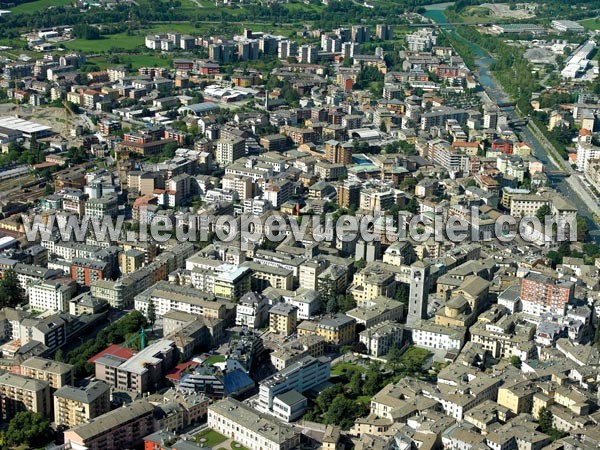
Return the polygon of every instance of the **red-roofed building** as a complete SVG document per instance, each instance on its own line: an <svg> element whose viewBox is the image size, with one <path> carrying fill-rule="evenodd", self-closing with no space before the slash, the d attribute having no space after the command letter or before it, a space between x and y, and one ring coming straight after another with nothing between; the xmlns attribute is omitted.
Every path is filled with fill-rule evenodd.
<svg viewBox="0 0 600 450"><path fill-rule="evenodd" d="M134 202L132 210L132 217L134 221L147 222L147 207L151 205L157 205L158 201L157 197L153 195L144 195L144 196L137 198Z"/></svg>
<svg viewBox="0 0 600 450"><path fill-rule="evenodd" d="M190 361L179 364L166 373L165 378L167 379L176 386L178 385L181 377L182 373L192 370L200 364L194 361Z"/></svg>
<svg viewBox="0 0 600 450"><path fill-rule="evenodd" d="M503 154L512 154L513 152L513 144L511 141L499 139L497 139L492 142L491 148L492 150L501 152Z"/></svg>
<svg viewBox="0 0 600 450"><path fill-rule="evenodd" d="M98 359L106 355L107 355L123 359L128 359L135 355L137 352L122 346L115 344L111 344L108 348L97 354L88 359L87 363L94 363Z"/></svg>

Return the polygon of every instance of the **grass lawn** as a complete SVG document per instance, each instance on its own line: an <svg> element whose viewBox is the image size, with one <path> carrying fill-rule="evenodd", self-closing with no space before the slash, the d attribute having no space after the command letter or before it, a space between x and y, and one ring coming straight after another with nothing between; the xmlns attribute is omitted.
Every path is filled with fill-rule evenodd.
<svg viewBox="0 0 600 450"><path fill-rule="evenodd" d="M102 39L94 40L77 39L61 44L66 48L70 50L79 51L89 53L98 53L107 52L111 49L115 48L127 50L132 50L144 45L144 35L140 35L130 36L125 33L118 33L118 34L102 36Z"/></svg>
<svg viewBox="0 0 600 450"><path fill-rule="evenodd" d="M583 20L579 22L581 25L588 29L592 30L596 30L600 29L600 18L596 17L598 18L592 18Z"/></svg>
<svg viewBox="0 0 600 450"><path fill-rule="evenodd" d="M358 396L357 399L360 402L368 406L370 405L370 402L372 397L367 395L361 395L363 396Z"/></svg>
<svg viewBox="0 0 600 450"><path fill-rule="evenodd" d="M221 355L212 355L203 363L206 365L211 365L215 363L223 362L225 361L225 357Z"/></svg>
<svg viewBox="0 0 600 450"><path fill-rule="evenodd" d="M214 447L218 445L227 440L228 438L215 431L211 430L205 430L195 435L195 440L202 445L208 447ZM201 439L206 439L205 441L201 441Z"/></svg>
<svg viewBox="0 0 600 450"><path fill-rule="evenodd" d="M232 450L248 450L248 449L240 444L234 442L231 442L230 446ZM235 445L237 444L237 446Z"/></svg>
<svg viewBox="0 0 600 450"><path fill-rule="evenodd" d="M62 6L74 4L73 0L37 0L25 3L24 3L9 9L15 13L34 13L45 10L49 7L56 6Z"/></svg>
<svg viewBox="0 0 600 450"><path fill-rule="evenodd" d="M366 370L363 366L357 364L349 363L340 363L338 364L337 364L331 368L331 376L339 376L345 373L348 369L353 370L358 370L363 373L367 371Z"/></svg>

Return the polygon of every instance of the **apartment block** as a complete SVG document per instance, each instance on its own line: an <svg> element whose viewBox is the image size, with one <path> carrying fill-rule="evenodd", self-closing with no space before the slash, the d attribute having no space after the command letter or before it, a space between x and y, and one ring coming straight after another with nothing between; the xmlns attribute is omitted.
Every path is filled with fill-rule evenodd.
<svg viewBox="0 0 600 450"><path fill-rule="evenodd" d="M298 308L293 305L285 303L278 303L271 308L269 312L269 329L271 333L277 333L287 336L291 334L295 331L297 323L297 314Z"/></svg>
<svg viewBox="0 0 600 450"><path fill-rule="evenodd" d="M325 339L326 345L331 348L338 348L344 345L352 344L355 340L356 321L342 313L338 313L337 315L321 319L318 323L306 320L302 322L298 325L298 336L301 337L313 335L319 336Z"/></svg>
<svg viewBox="0 0 600 450"><path fill-rule="evenodd" d="M114 410L93 419L88 423L65 431L64 436L64 442L75 449L100 450L120 450L141 445L143 441L143 437L154 432L154 406L145 400L137 400L130 404Z"/></svg>
<svg viewBox="0 0 600 450"><path fill-rule="evenodd" d="M359 333L359 341L365 345L369 354L373 356L378 357L386 355L392 347L399 347L403 338L403 326L398 323L390 321L384 321Z"/></svg>
<svg viewBox="0 0 600 450"><path fill-rule="evenodd" d="M71 386L65 386L57 390L54 394L54 421L57 426L63 426L67 428L74 428L89 422L93 419L110 411L111 407L110 400L110 385L102 381L93 381L85 387L79 388Z"/></svg>
<svg viewBox="0 0 600 450"><path fill-rule="evenodd" d="M521 289L521 299L523 306L523 312L538 317L546 313L556 314L564 317L567 304L573 299L574 291L574 283L570 281L566 281L535 273L530 273L527 277L523 279Z"/></svg>
<svg viewBox="0 0 600 450"><path fill-rule="evenodd" d="M48 382L52 389L59 389L66 385L74 385L73 366L70 364L64 363L35 356L21 363L21 374L31 378Z"/></svg>
<svg viewBox="0 0 600 450"><path fill-rule="evenodd" d="M50 417L52 409L52 403L49 383L45 381L37 380L23 376L10 373L5 373L0 376L0 402L3 420L10 420L17 412L28 411L38 413L45 417Z"/></svg>
<svg viewBox="0 0 600 450"><path fill-rule="evenodd" d="M56 282L38 280L40 281L33 282L27 286L27 292L31 309L38 311L54 311L67 312L73 289L70 285Z"/></svg>

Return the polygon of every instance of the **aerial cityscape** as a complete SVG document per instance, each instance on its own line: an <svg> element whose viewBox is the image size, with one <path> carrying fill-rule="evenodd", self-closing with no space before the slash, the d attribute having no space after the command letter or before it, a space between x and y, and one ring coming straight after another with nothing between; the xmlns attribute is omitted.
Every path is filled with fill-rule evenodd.
<svg viewBox="0 0 600 450"><path fill-rule="evenodd" d="M485 1L373 0L0 0L0 450L353 450L600 450L600 3L596 0Z"/></svg>

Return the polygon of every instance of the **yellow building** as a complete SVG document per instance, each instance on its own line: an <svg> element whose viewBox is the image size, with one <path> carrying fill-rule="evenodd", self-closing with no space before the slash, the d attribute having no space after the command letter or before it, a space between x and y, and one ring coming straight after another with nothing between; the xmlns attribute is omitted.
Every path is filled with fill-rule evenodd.
<svg viewBox="0 0 600 450"><path fill-rule="evenodd" d="M324 338L327 346L331 348L338 348L342 346L351 344L355 341L356 333L356 320L340 313L334 316L323 318L320 322L303 321L298 327L298 337L316 335Z"/></svg>
<svg viewBox="0 0 600 450"><path fill-rule="evenodd" d="M269 312L269 324L270 332L281 334L287 336L291 334L295 331L297 324L297 314L298 308L293 305L285 303L279 303L273 306Z"/></svg>
<svg viewBox="0 0 600 450"><path fill-rule="evenodd" d="M213 294L218 298L234 301L239 300L246 292L250 291L251 284L250 271L244 267L238 267L229 272L223 272L214 278Z"/></svg>
<svg viewBox="0 0 600 450"><path fill-rule="evenodd" d="M509 385L501 387L498 391L498 404L507 408L517 415L524 413L531 413L533 408L533 398L535 391L535 387L531 382L526 380L527 381L518 381Z"/></svg>
<svg viewBox="0 0 600 450"><path fill-rule="evenodd" d="M121 252L119 256L119 264L121 271L123 275L129 274L135 272L143 266L145 262L146 256L144 252L136 249L132 249Z"/></svg>
<svg viewBox="0 0 600 450"><path fill-rule="evenodd" d="M323 438L323 442L322 449L325 450L339 450L343 448L343 446L340 442L341 433L340 428L334 425L327 425Z"/></svg>
<svg viewBox="0 0 600 450"><path fill-rule="evenodd" d="M17 412L28 411L38 413L45 417L50 417L52 408L50 391L50 387L47 382L9 373L0 374L0 402L2 406L2 418L6 420L12 418Z"/></svg>
<svg viewBox="0 0 600 450"><path fill-rule="evenodd" d="M254 262L245 261L242 266L252 269L251 280L251 287L253 291L261 292L265 289L270 286L277 289L291 290L293 286L293 271L282 267L271 266Z"/></svg>
<svg viewBox="0 0 600 450"><path fill-rule="evenodd" d="M102 381L94 381L84 388L76 388L72 386L66 386L56 391L54 395L54 420L57 426L64 426L67 428L73 428L89 422L92 419L110 411L110 386L106 383Z"/></svg>
<svg viewBox="0 0 600 450"><path fill-rule="evenodd" d="M51 360L39 357L32 357L21 364L21 374L28 377L43 381L47 381L52 389L59 389L66 385L70 385L74 384L73 369L72 365Z"/></svg>

